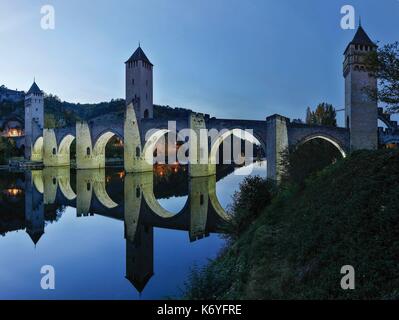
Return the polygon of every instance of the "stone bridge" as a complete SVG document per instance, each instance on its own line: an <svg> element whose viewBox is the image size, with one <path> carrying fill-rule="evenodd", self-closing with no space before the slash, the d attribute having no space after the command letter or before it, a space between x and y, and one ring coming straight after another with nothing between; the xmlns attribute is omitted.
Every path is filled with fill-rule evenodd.
<svg viewBox="0 0 399 320"><path fill-rule="evenodd" d="M31 160L36 161L42 161L45 167L70 166L70 146L76 138L76 169L97 169L105 167L105 147L109 140L116 135L124 141L124 167L127 172L145 172L152 171L153 154L158 141L171 130L169 121L173 121L179 141L189 141L189 165L191 178L215 174L217 151L224 140L237 133L244 139L260 144L264 150L267 161L268 178L278 180L281 172L280 161L281 153L285 150L316 138L324 139L336 146L344 157L349 151L349 130L344 128L321 126L313 126L302 124L292 123L289 119L279 115L270 116L265 121L253 120L235 120L211 118L202 114L193 113L186 118L170 119L146 119L138 120L132 103L126 107L125 116L119 116L115 114L105 115L87 122L78 122L74 128L43 129L43 135L38 135L33 144ZM199 143L196 143L184 129L191 129L199 138L202 129L219 131L217 138L208 141L208 150L204 151L208 158L206 165L202 160L204 150L200 150Z"/></svg>

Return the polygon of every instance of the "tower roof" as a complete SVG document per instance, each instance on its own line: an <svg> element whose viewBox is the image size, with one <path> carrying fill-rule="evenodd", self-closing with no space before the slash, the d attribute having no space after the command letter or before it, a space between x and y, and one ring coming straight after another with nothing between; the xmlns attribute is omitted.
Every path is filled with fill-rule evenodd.
<svg viewBox="0 0 399 320"><path fill-rule="evenodd" d="M34 94L42 94L42 92L38 86L35 81L34 81L32 85L27 93L27 95Z"/></svg>
<svg viewBox="0 0 399 320"><path fill-rule="evenodd" d="M28 230L27 232L31 239L35 245L37 244L44 233L43 231L34 231Z"/></svg>
<svg viewBox="0 0 399 320"><path fill-rule="evenodd" d="M358 45L368 45L373 47L376 48L377 46L369 37L361 25L359 25L359 26L352 41L349 43L345 51L346 53L346 51L351 44Z"/></svg>
<svg viewBox="0 0 399 320"><path fill-rule="evenodd" d="M355 35L351 43L354 44L367 45L376 46L375 44L369 37L360 24Z"/></svg>
<svg viewBox="0 0 399 320"><path fill-rule="evenodd" d="M127 276L125 277L136 289L139 293L142 293L148 282L152 277L153 275L153 273L148 273L144 278L140 278L136 276Z"/></svg>
<svg viewBox="0 0 399 320"><path fill-rule="evenodd" d="M153 66L153 65L147 57L144 52L141 48L140 46L139 46L129 59L124 63L126 63L134 61L140 61L140 60L145 62Z"/></svg>

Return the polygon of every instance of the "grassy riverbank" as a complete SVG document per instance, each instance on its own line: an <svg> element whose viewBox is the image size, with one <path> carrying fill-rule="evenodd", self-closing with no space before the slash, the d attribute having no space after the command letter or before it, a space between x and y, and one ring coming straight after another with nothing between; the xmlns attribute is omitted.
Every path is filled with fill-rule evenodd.
<svg viewBox="0 0 399 320"><path fill-rule="evenodd" d="M399 298L399 152L382 150L376 152L362 151L332 165L308 179L302 188L291 186L279 191L270 204L256 215L248 211L247 227L236 236L231 237L230 243L217 259L211 262L203 269L194 271L186 285L185 297L192 299L365 299L375 298L382 299ZM356 272L356 290L343 291L340 286L341 277L340 270L343 265L352 265Z"/></svg>

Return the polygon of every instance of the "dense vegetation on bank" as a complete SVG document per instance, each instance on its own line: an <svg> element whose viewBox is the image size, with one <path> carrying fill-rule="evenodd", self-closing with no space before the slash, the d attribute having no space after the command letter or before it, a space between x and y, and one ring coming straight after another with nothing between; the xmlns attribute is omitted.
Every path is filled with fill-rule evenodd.
<svg viewBox="0 0 399 320"><path fill-rule="evenodd" d="M93 103L89 104L73 103L62 101L56 96L51 94L49 95L45 95L44 101L45 117L45 128L53 128L69 126L74 126L76 121L87 120L106 114L110 114L110 113L123 115L125 110L125 99L113 99L107 102ZM0 118L7 118L14 116L22 120L24 119L24 101L15 102L9 101L2 101L0 104ZM186 116L192 111L190 109L180 108L174 108L167 106L154 105L154 116L158 118L166 117L171 119Z"/></svg>
<svg viewBox="0 0 399 320"><path fill-rule="evenodd" d="M346 159L338 161L308 178L302 187L292 183L278 191L269 204L255 215L251 211L251 203L243 206L238 198L247 197L243 192L236 195L233 207L233 221L237 220L242 221L246 210L247 215L246 228L239 230L238 236L230 236L229 244L216 260L210 262L205 268L194 270L186 286L185 298L196 299L386 299L399 298L399 150L381 150L356 152ZM352 265L356 272L356 289L347 291L341 289L340 282L343 276L340 272L343 265ZM266 194L268 199L272 189L267 184L258 190L258 196L250 197L256 204L259 194ZM248 180L243 185L254 183ZM257 181L258 186L262 183Z"/></svg>

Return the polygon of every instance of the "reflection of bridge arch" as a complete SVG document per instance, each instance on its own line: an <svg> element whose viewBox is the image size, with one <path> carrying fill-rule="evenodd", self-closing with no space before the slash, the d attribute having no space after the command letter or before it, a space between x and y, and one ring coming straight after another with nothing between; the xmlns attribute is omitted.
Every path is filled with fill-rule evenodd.
<svg viewBox="0 0 399 320"><path fill-rule="evenodd" d="M208 199L210 200L211 208L215 211L218 216L224 220L228 220L229 216L220 204L216 192L216 175L201 177L191 178L189 182L189 194L183 207L179 212L175 213L169 211L163 208L160 204L154 193L153 176L153 172L139 173L134 177L129 176L131 181L128 186L125 183L125 198L131 198L137 197L137 201L141 201L142 198L152 213L163 219L175 219L191 210L191 215L192 215L199 211L203 211L205 209L201 205L207 203ZM207 204L205 210L207 213L208 208ZM135 208L141 208L138 204ZM125 199L125 203L130 202L126 199Z"/></svg>
<svg viewBox="0 0 399 320"><path fill-rule="evenodd" d="M211 147L209 154L209 161L208 159L209 167L209 174L213 175L216 174L216 166L218 162L217 156L220 145L229 137L232 136L238 137L239 139L247 141L253 144L261 145L266 154L266 148L265 143L260 140L253 134L243 129L239 128L234 129L226 130L219 135L216 139ZM241 150L241 145L240 148Z"/></svg>
<svg viewBox="0 0 399 320"><path fill-rule="evenodd" d="M133 174L126 174L124 184L125 194L124 201L118 204L111 199L107 192L105 170L80 170L76 172L77 189L75 194L70 185L71 180L69 167L58 167L32 171L32 181L38 194L42 194L43 204L56 204L76 207L78 216L97 213L103 215L120 219L124 219L130 234L129 238L133 239L136 227L140 220L144 225L148 225L179 230L188 230L191 241L201 238L209 233L209 230L218 230L218 225L229 218L227 214L221 206L216 194L216 176L208 176L191 178L188 182L189 192L183 208L176 214L170 212L161 207L154 194L153 177L153 172Z"/></svg>
<svg viewBox="0 0 399 320"><path fill-rule="evenodd" d="M219 217L226 221L230 220L230 216L224 209L221 205L217 196L216 189L216 175L212 175L214 176L210 176L208 185L209 187L209 198L212 206L215 211Z"/></svg>
<svg viewBox="0 0 399 320"><path fill-rule="evenodd" d="M119 206L114 202L108 194L106 188L105 169L90 169L88 170L78 170L77 173L77 215L87 215L89 212L92 204L93 194L93 190L97 200L101 205L108 209L113 209Z"/></svg>
<svg viewBox="0 0 399 320"><path fill-rule="evenodd" d="M341 154L344 159L347 155L345 151L343 146L341 146L340 142L331 136L328 135L324 133L323 134L317 133L316 134L312 134L303 138L301 141L299 141L295 147L295 148L299 148L302 145L312 140L317 139L321 139L326 141L330 143L335 147L336 147Z"/></svg>
<svg viewBox="0 0 399 320"><path fill-rule="evenodd" d="M58 187L62 194L68 201L72 201L77 197L71 186L70 181L70 172L69 167L55 167L53 168L46 168L43 170L38 170L32 171L32 177L33 183L36 189L39 193L43 194L45 199L45 203L54 203L56 196Z"/></svg>
<svg viewBox="0 0 399 320"><path fill-rule="evenodd" d="M159 202L156 198L154 192L153 176L153 172L146 173L140 174L140 183L139 187L142 190L132 190L129 192L136 193L141 192L144 199L151 211L160 217L167 219L179 215L183 211L184 211L188 201L186 203L181 211L177 213L173 213L165 209L161 206Z"/></svg>
<svg viewBox="0 0 399 320"><path fill-rule="evenodd" d="M44 186L42 172L41 170L33 170L31 171L33 183L37 191L42 194L44 193Z"/></svg>
<svg viewBox="0 0 399 320"><path fill-rule="evenodd" d="M46 168L43 170L32 171L32 179L36 189L40 193L44 195L45 203L49 204L55 202L58 188L60 190L62 195L67 201L71 201L77 199L77 210L88 213L92 202L93 191L99 203L104 207L108 209L113 209L119 206L113 201L106 191L106 187L105 170L81 170L77 171L77 195L73 190L71 185L70 172L69 167L54 167L52 168Z"/></svg>

